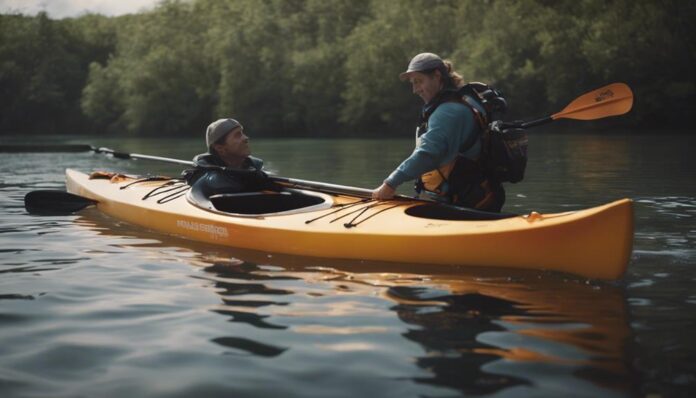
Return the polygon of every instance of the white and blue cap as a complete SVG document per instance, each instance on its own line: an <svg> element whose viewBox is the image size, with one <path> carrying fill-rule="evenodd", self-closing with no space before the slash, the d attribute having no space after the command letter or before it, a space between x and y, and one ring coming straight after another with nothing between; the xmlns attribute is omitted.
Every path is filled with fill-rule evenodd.
<svg viewBox="0 0 696 398"><path fill-rule="evenodd" d="M206 143L208 149L217 141L229 133L233 130L238 127L243 128L241 124L237 120L230 118L223 119L219 119L210 124L207 128L206 133Z"/></svg>
<svg viewBox="0 0 696 398"><path fill-rule="evenodd" d="M408 66L407 70L399 75L400 80L406 80L414 73L427 71L435 69L439 69L442 71L446 71L446 67L443 60L438 55L431 53L421 53L413 57Z"/></svg>

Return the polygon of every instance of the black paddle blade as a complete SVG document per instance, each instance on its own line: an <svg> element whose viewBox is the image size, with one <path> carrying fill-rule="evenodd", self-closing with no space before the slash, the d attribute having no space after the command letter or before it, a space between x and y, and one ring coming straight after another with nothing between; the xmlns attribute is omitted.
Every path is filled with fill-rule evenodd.
<svg viewBox="0 0 696 398"><path fill-rule="evenodd" d="M33 214L54 215L70 214L83 209L88 206L96 204L97 201L69 193L64 191L54 190L38 190L27 193L24 198L25 208L28 212Z"/></svg>

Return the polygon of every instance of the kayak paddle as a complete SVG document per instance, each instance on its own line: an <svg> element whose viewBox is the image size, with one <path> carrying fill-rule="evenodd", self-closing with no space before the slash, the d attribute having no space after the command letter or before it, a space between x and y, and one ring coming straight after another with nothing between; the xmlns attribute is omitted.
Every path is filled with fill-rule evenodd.
<svg viewBox="0 0 696 398"><path fill-rule="evenodd" d="M584 94L574 100L559 112L547 117L527 122L504 122L503 127L528 128L549 123L559 119L594 120L612 116L617 116L627 113L632 108L633 100L633 94L630 88L624 83L612 83Z"/></svg>
<svg viewBox="0 0 696 398"><path fill-rule="evenodd" d="M57 190L36 190L26 194L24 200L26 209L29 213L49 215L57 215L74 213L87 207L98 203L97 201L63 191Z"/></svg>

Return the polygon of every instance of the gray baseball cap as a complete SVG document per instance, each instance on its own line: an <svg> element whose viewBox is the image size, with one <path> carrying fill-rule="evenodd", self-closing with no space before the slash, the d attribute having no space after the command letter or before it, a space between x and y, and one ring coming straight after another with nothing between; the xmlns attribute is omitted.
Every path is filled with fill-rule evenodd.
<svg viewBox="0 0 696 398"><path fill-rule="evenodd" d="M407 80L411 74L417 72L421 72L438 68L444 68L445 66L444 62L438 55L431 53L421 53L413 57L408 66L407 70L399 75L400 80Z"/></svg>
<svg viewBox="0 0 696 398"><path fill-rule="evenodd" d="M229 118L224 119L219 119L210 124L207 128L206 133L206 144L209 149L217 140L223 137L234 129L238 127L244 128L237 120Z"/></svg>

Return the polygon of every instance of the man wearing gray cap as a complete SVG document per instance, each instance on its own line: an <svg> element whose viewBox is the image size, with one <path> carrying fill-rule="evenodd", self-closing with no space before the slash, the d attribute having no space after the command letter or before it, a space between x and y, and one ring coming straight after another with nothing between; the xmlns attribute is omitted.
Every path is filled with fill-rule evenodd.
<svg viewBox="0 0 696 398"><path fill-rule="evenodd" d="M459 90L464 84L462 77L454 70L451 62L431 53L420 53L411 60L406 71L399 75L400 79L411 83L413 93L421 97L425 104L422 110L420 123L416 132L416 147L413 153L396 168L372 194L373 199L386 200L393 198L398 186L409 180L416 180L416 190L425 194L432 199L486 211L500 211L505 199L505 193L501 184L486 178L479 162L482 146L481 140L484 124L485 109L470 97L462 96Z"/></svg>
<svg viewBox="0 0 696 398"><path fill-rule="evenodd" d="M244 132L244 127L236 120L231 118L217 119L206 128L206 144L208 152L195 156L193 160L195 169L185 171L185 178L192 187L207 196L219 193L235 193L260 190L272 188L273 184L266 174L262 171L263 163L261 159L252 157L248 137Z"/></svg>

